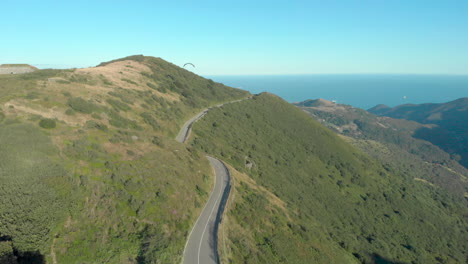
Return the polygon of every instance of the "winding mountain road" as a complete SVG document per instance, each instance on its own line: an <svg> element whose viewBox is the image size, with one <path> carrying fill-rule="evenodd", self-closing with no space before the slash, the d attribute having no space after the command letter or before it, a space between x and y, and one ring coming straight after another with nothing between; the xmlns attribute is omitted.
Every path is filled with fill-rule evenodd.
<svg viewBox="0 0 468 264"><path fill-rule="evenodd" d="M215 184L208 200L201 214L197 220L189 236L184 250L182 264L218 264L219 260L217 248L217 238L218 228L230 191L230 175L229 171L223 162L213 157L207 156L215 174ZM209 110L215 107L220 107L226 104L239 102L253 97L232 101L205 109L190 119L183 125L176 138L178 142L185 143L189 136L193 124L207 114Z"/></svg>
<svg viewBox="0 0 468 264"><path fill-rule="evenodd" d="M176 137L176 139L178 142L185 143L188 138L192 126L194 122L198 121L200 119L208 112L210 108L207 108L202 111L195 116L190 119L183 125L178 134Z"/></svg>
<svg viewBox="0 0 468 264"><path fill-rule="evenodd" d="M230 187L230 175L228 170L224 164L219 160L212 157L207 156L208 159L215 172L215 185L209 199L190 234L184 251L183 260L183 264L218 264L219 262L217 247L217 233L222 214L229 195Z"/></svg>

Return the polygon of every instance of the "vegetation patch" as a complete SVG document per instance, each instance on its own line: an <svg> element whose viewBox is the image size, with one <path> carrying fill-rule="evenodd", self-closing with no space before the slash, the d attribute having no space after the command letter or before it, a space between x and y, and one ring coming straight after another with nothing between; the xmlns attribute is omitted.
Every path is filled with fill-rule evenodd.
<svg viewBox="0 0 468 264"><path fill-rule="evenodd" d="M120 128L129 128L139 130L141 130L141 126L140 126L134 121L126 118L120 115L118 112L114 111L110 111L108 114L110 118L109 121L110 124L115 127Z"/></svg>
<svg viewBox="0 0 468 264"><path fill-rule="evenodd" d="M139 84L131 80L126 78L122 78L121 80L134 85L138 85Z"/></svg>
<svg viewBox="0 0 468 264"><path fill-rule="evenodd" d="M50 251L47 245L54 237L53 230L57 230L58 225L65 220L65 216L73 207L70 201L74 198L74 193L71 188L73 184L69 174L61 165L53 161L53 157L58 153L49 140L38 128L31 125L17 123L9 125L1 124L0 129L0 154L2 158L0 162L0 210L2 217L0 223L0 251L4 252L0 257L13 258L23 258L29 255L38 257L36 259L44 259L44 255Z"/></svg>
<svg viewBox="0 0 468 264"><path fill-rule="evenodd" d="M99 106L90 101L87 101L80 97L73 97L68 99L68 104L73 110L78 112L87 114L91 114L91 113L99 110Z"/></svg>
<svg viewBox="0 0 468 264"><path fill-rule="evenodd" d="M44 118L39 121L39 126L46 129L52 129L56 127L56 121L53 119L48 118Z"/></svg>
<svg viewBox="0 0 468 264"><path fill-rule="evenodd" d="M152 114L147 112L143 112L141 115L141 116L146 124L150 125L153 129L154 130L159 130L160 128L160 126L156 119L154 118Z"/></svg>
<svg viewBox="0 0 468 264"><path fill-rule="evenodd" d="M131 108L125 103L121 101L112 99L107 99L106 102L110 104L115 110L120 111L129 111Z"/></svg>

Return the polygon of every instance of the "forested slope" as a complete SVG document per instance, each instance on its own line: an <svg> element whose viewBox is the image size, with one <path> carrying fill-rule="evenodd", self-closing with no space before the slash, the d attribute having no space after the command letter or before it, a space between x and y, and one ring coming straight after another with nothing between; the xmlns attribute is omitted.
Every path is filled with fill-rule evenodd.
<svg viewBox="0 0 468 264"><path fill-rule="evenodd" d="M347 138L351 143L370 155L378 159L384 164L417 180L427 181L428 184L434 184L444 189L463 200L467 194L468 186L468 170L462 166L449 154L427 141L418 138L414 135L423 128L431 129L431 125L427 125L407 120L376 116L364 110L347 105L337 104L320 99L310 100L295 104L321 123Z"/></svg>

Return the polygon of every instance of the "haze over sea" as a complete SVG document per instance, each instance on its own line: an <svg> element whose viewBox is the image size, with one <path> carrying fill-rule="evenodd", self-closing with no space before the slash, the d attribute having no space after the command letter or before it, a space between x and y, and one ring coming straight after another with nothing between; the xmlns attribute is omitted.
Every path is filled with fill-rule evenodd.
<svg viewBox="0 0 468 264"><path fill-rule="evenodd" d="M267 91L275 94L290 102L297 102L309 99L316 99L321 98L343 104L347 104L364 109L368 109L378 104L385 104L389 106L394 106L402 104L439 103L451 101L463 97L468 97L468 75L388 75L338 74L328 75L291 75L237 76L206 76L216 81L231 86L247 90L254 94Z"/></svg>

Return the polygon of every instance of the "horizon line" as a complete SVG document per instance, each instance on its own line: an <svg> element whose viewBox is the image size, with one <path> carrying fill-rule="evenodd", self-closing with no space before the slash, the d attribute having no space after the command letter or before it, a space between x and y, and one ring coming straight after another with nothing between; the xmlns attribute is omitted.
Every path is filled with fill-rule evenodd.
<svg viewBox="0 0 468 264"><path fill-rule="evenodd" d="M192 71L194 73L201 76L224 77L249 76L292 76L323 75L401 75L410 75L439 76L455 76L462 77L467 76L468 78L468 73L408 73L394 72L396 73L388 72L354 72L316 73L242 73L228 74L230 73L222 74L196 73ZM45 69L73 69L90 68L97 67L97 65L93 66L76 67L69 64L49 64L41 63L35 64L21 63L30 65L42 70ZM1 65L5 63L0 64Z"/></svg>
<svg viewBox="0 0 468 264"><path fill-rule="evenodd" d="M216 76L225 77L248 76L297 76L318 75L397 75L401 76L402 75L411 75L413 76L417 75L434 76L464 76L468 77L468 73L282 73L278 74L200 74L201 76L218 77Z"/></svg>

